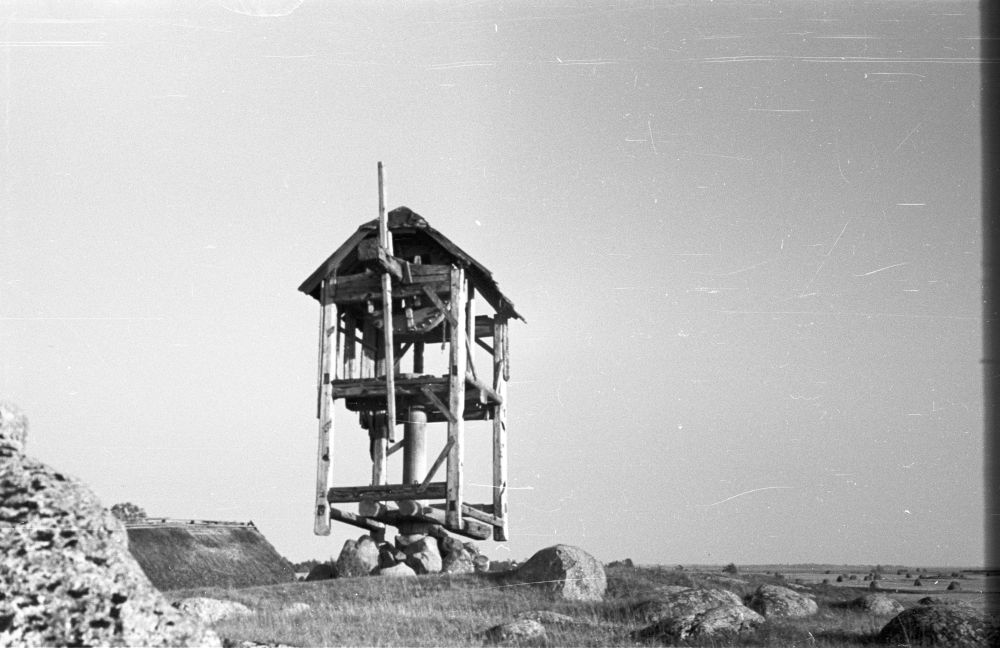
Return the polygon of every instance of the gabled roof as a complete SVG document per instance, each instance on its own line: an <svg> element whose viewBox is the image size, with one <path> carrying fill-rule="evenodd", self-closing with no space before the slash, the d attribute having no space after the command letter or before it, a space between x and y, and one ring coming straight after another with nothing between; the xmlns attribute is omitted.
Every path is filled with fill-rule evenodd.
<svg viewBox="0 0 1000 648"><path fill-rule="evenodd" d="M452 262L465 268L474 286L500 315L525 320L514 308L513 302L501 293L489 270L442 234L430 226L425 219L404 205L393 210L387 216L388 229L397 237L410 235L436 245ZM378 235L378 220L373 220L363 224L302 283L299 290L318 300L322 280L336 269L341 275L360 271L356 250L361 241Z"/></svg>

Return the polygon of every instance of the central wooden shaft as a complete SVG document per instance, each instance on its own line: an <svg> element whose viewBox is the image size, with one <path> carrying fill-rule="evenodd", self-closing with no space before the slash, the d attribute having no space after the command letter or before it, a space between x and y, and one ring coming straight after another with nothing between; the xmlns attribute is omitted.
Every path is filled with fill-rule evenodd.
<svg viewBox="0 0 1000 648"><path fill-rule="evenodd" d="M426 433L427 415L422 407L410 407L404 426L403 453L403 484L422 483L427 471L426 458Z"/></svg>

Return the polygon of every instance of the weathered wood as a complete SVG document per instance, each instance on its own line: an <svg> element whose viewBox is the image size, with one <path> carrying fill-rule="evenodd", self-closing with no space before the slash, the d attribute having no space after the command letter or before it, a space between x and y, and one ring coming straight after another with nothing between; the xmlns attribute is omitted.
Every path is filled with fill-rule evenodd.
<svg viewBox="0 0 1000 648"><path fill-rule="evenodd" d="M398 298L420 296L426 296L425 287L433 294L447 294L450 288L449 277L449 265L410 265L412 281L396 286L395 296ZM359 273L348 275L339 275L333 295L334 302L341 305L367 302L379 298L381 291L381 276L374 274Z"/></svg>
<svg viewBox="0 0 1000 648"><path fill-rule="evenodd" d="M477 337L475 341L477 345L478 345L486 351L492 356L494 352L494 348L490 345L485 342L481 338Z"/></svg>
<svg viewBox="0 0 1000 648"><path fill-rule="evenodd" d="M449 408L433 391L429 386L423 386L421 391L425 396L450 423L455 421L454 416Z"/></svg>
<svg viewBox="0 0 1000 648"><path fill-rule="evenodd" d="M403 440L395 443L386 449L386 456L390 456L398 451L403 448L404 442Z"/></svg>
<svg viewBox="0 0 1000 648"><path fill-rule="evenodd" d="M332 326L329 326L328 335L333 335L335 340L335 353L332 361L331 374L330 379L338 379L346 376L342 376L343 351L342 337L341 316L339 312L335 316Z"/></svg>
<svg viewBox="0 0 1000 648"><path fill-rule="evenodd" d="M449 439L445 446L429 470L426 476L420 484L421 488L427 488L434 476L440 468L441 466L449 457L450 452L454 446L454 440Z"/></svg>
<svg viewBox="0 0 1000 648"><path fill-rule="evenodd" d="M466 325L465 346L467 354L467 371L475 377L478 375L476 371L474 360L474 347L476 323L476 307L475 290L470 280L468 283L468 295L466 305Z"/></svg>
<svg viewBox="0 0 1000 648"><path fill-rule="evenodd" d="M424 350L425 346L423 342L415 342L413 352L413 363L412 367L415 374L423 374L424 370Z"/></svg>
<svg viewBox="0 0 1000 648"><path fill-rule="evenodd" d="M386 483L387 454L387 436L386 424L381 422L382 416L375 416L372 425L377 427L373 432L375 436L371 439L372 463L372 486L378 486Z"/></svg>
<svg viewBox="0 0 1000 648"><path fill-rule="evenodd" d="M451 326L453 327L458 325L458 320L453 311L429 286L425 285L423 288L423 292L431 301L435 306L445 317ZM453 282L451 287L453 288Z"/></svg>
<svg viewBox="0 0 1000 648"><path fill-rule="evenodd" d="M399 282L403 279L403 268L399 260L389 254L381 242L377 239L365 239L359 243L357 250L359 261L368 268L380 273L386 273Z"/></svg>
<svg viewBox="0 0 1000 648"><path fill-rule="evenodd" d="M330 391L331 345L329 324L337 319L336 306L328 299L323 302L321 320L321 369L319 415L319 425L317 443L317 459L314 522L314 535L330 535L330 519L327 505L326 496L330 481L331 463L331 435L333 424L332 399ZM325 293L326 281L320 291Z"/></svg>
<svg viewBox="0 0 1000 648"><path fill-rule="evenodd" d="M343 379L354 379L358 377L357 350L357 325L355 317L351 313L346 313L344 317L344 356Z"/></svg>
<svg viewBox="0 0 1000 648"><path fill-rule="evenodd" d="M396 344L397 348L394 354L394 368L396 373L398 373L401 360L413 345L413 342L407 342L403 344Z"/></svg>
<svg viewBox="0 0 1000 648"><path fill-rule="evenodd" d="M396 407L394 383L395 370L394 353L393 326L392 277L386 272L381 275L383 314L383 335L384 371L386 387L387 437L390 442L395 442ZM382 163L378 162L379 203L379 245L388 255L392 255L393 249L393 241L387 225L385 206L385 192L384 173Z"/></svg>
<svg viewBox="0 0 1000 648"><path fill-rule="evenodd" d="M500 401L493 406L493 514L499 519L499 525L495 525L493 536L495 541L506 541L509 537L508 496L507 406L507 393L508 371L506 352L508 348L508 321L498 316L494 324L494 346L493 365L494 389Z"/></svg>
<svg viewBox="0 0 1000 648"><path fill-rule="evenodd" d="M449 409L454 419L448 422L448 439L451 446L447 464L447 503L446 516L447 526L451 528L462 528L461 503L463 499L464 461L464 423L466 364L467 355L465 342L466 328L464 319L466 314L465 301L467 294L464 268L453 266L451 274L451 294L450 312L454 322L450 329L449 362Z"/></svg>
<svg viewBox="0 0 1000 648"><path fill-rule="evenodd" d="M362 353L360 377L363 379L375 377L375 362L377 351L377 343L376 330L369 318L364 318L362 325L363 338L362 345Z"/></svg>
<svg viewBox="0 0 1000 648"><path fill-rule="evenodd" d="M342 511L334 507L330 507L330 518L337 521L353 525L369 531L378 542L384 541L386 529L386 525L377 521L361 517L355 514L346 511ZM378 533L382 537L375 537Z"/></svg>
<svg viewBox="0 0 1000 648"><path fill-rule="evenodd" d="M463 516L494 526L502 526L502 520L498 517L492 514L492 505L483 504L479 505L462 504ZM431 504L430 506L435 509L443 510L445 505L441 504Z"/></svg>
<svg viewBox="0 0 1000 648"><path fill-rule="evenodd" d="M485 384L470 373L466 373L466 384L479 392L479 399L482 404L495 404L501 402L503 399L496 391Z"/></svg>
<svg viewBox="0 0 1000 648"><path fill-rule="evenodd" d="M446 482L430 482L425 487L421 484L397 484L377 486L345 487L334 487L329 489L326 502L333 503L359 502L365 499L370 499L378 501L397 501L407 499L443 500L446 496Z"/></svg>
<svg viewBox="0 0 1000 648"><path fill-rule="evenodd" d="M391 525L409 524L413 522L423 522L440 525L452 532L474 540L484 540L490 537L492 527L477 520L471 519L464 519L461 526L455 527L447 525L446 514L442 511L429 507L424 507L420 513L404 515L398 510L390 510L378 516L378 521Z"/></svg>

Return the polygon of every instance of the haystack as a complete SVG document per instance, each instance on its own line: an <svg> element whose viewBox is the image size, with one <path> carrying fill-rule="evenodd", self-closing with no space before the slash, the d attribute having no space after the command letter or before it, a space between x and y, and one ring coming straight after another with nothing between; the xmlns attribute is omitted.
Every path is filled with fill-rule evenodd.
<svg viewBox="0 0 1000 648"><path fill-rule="evenodd" d="M159 518L147 518L126 525L130 551L154 586L161 590L207 587L237 588L291 582L296 580L293 566L277 552L252 523L170 520Z"/></svg>

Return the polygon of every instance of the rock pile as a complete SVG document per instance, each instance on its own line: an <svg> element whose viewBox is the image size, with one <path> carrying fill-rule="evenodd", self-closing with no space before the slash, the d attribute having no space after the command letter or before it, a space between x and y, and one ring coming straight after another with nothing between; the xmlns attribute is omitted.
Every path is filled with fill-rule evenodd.
<svg viewBox="0 0 1000 648"><path fill-rule="evenodd" d="M127 535L120 521L107 511L83 483L23 455L27 432L27 420L15 406L0 402L0 591L0 645L8 645L221 646L219 638L199 621L176 611L150 583L127 549Z"/></svg>
<svg viewBox="0 0 1000 648"><path fill-rule="evenodd" d="M377 541L370 536L364 535L355 540L346 541L335 563L321 563L312 569L306 579L310 581L344 577L353 577L375 575L393 577L440 573L458 574L489 571L490 561L488 557L481 554L474 543L463 543L440 528L436 528L428 534L398 534L392 543Z"/></svg>

